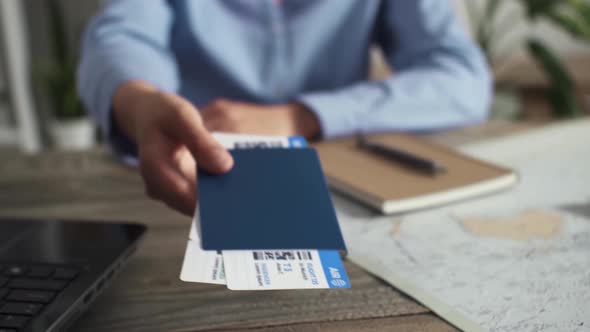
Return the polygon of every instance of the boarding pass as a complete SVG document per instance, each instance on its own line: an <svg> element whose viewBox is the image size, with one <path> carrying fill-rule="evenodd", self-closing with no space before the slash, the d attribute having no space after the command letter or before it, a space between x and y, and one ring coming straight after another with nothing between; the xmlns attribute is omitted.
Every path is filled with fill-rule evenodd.
<svg viewBox="0 0 590 332"><path fill-rule="evenodd" d="M304 289L323 288L350 288L350 283L338 251L330 250L286 250L282 249L270 250L252 250L206 251L201 248L198 221L199 212L197 206L191 227L180 278L182 281L217 284L226 284L229 289L238 290ZM214 133L214 137L228 149L255 148L301 148L306 146L306 141L300 137L257 136Z"/></svg>

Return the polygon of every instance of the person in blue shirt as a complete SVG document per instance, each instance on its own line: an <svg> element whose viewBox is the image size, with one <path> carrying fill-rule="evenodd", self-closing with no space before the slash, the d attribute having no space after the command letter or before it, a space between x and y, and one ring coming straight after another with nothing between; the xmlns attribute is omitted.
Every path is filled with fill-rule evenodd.
<svg viewBox="0 0 590 332"><path fill-rule="evenodd" d="M193 214L195 203L196 163L211 172L225 172L231 169L233 162L230 154L209 134L214 131L254 134L285 135L302 135L309 139L334 137L352 134L391 131L430 131L476 123L486 119L491 96L491 78L484 57L462 28L447 0L110 0L93 20L85 33L78 80L80 94L88 110L100 124L115 151L124 158L138 160L148 195L188 215ZM385 80L369 81L369 47L375 44L381 47L395 73Z"/></svg>

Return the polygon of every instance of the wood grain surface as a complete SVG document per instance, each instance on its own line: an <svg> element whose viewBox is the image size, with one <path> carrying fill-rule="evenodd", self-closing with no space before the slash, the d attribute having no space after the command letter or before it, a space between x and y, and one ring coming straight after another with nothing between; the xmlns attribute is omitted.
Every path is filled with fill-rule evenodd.
<svg viewBox="0 0 590 332"><path fill-rule="evenodd" d="M0 154L0 216L80 219L105 221L122 220L142 222L149 226L149 232L135 255L109 288L73 327L73 331L262 331L450 331L454 329L427 309L377 278L350 263L345 263L353 287L347 290L253 291L229 291L225 287L181 282L178 278L191 219L180 215L161 204L147 199L139 176L135 170L117 164L103 146L83 153L62 153L50 152L31 157L10 153ZM491 123L486 125L432 136L434 141L452 145L503 135L528 128L528 126L505 123Z"/></svg>

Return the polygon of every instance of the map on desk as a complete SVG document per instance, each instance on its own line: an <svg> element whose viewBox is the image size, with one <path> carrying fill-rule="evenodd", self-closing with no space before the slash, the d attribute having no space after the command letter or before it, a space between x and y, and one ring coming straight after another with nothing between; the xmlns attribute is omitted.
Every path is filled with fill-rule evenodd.
<svg viewBox="0 0 590 332"><path fill-rule="evenodd" d="M335 199L340 221L349 249L349 259L413 297L459 328L469 331L590 331L590 121L578 121L501 139L492 142L464 147L463 151L474 156L516 169L520 175L520 184L510 191L441 208L399 217L377 216L343 198Z"/></svg>

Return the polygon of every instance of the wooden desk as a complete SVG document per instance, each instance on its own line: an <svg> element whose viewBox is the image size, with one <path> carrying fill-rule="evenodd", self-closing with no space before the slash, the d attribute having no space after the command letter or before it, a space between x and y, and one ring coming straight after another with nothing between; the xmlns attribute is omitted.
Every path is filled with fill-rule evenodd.
<svg viewBox="0 0 590 332"><path fill-rule="evenodd" d="M79 218L97 220L125 220L138 221L149 225L150 229L139 250L127 267L105 293L74 327L73 331L267 331L453 331L454 329L427 309L351 263L345 263L353 286L351 290L231 292L222 286L183 283L178 278L190 225L190 220L145 197L141 180L136 171L117 165L103 147L85 153L47 153L31 158L8 153L0 155L0 215L51 218ZM529 128L527 124L491 123L486 125L432 136L433 140L451 145L476 141Z"/></svg>

